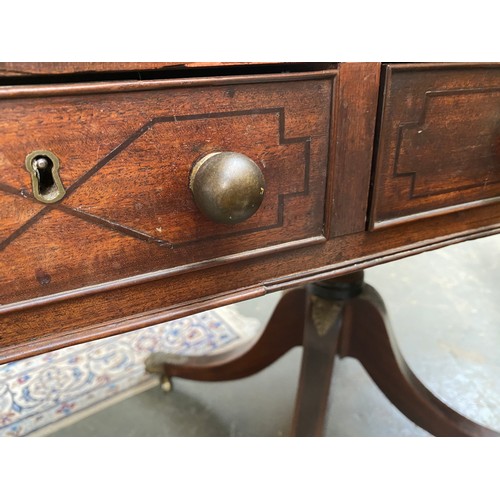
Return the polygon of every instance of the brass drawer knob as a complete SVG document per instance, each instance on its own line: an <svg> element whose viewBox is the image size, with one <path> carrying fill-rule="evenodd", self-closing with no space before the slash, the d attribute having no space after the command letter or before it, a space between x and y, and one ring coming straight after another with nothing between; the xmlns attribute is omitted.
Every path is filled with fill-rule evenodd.
<svg viewBox="0 0 500 500"><path fill-rule="evenodd" d="M256 163L243 154L232 152L216 152L205 156L195 164L191 173L189 186L193 194L196 205L203 214L213 221L222 223L233 224L247 220L257 211L261 204L264 196L265 186L264 176Z"/></svg>

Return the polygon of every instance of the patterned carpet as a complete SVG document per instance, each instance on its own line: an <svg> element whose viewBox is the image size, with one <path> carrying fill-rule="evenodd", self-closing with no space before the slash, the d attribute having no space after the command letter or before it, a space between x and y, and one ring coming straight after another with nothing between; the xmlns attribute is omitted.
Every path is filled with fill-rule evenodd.
<svg viewBox="0 0 500 500"><path fill-rule="evenodd" d="M151 353L160 351L188 355L204 355L232 348L259 330L259 320L242 316L232 305L133 332L62 349L23 360L0 365L0 436L10 436L43 435L43 430L56 425L62 426L65 422L92 411L104 403L109 403L126 396L132 391L138 392L158 383L158 378L144 372L144 360Z"/></svg>

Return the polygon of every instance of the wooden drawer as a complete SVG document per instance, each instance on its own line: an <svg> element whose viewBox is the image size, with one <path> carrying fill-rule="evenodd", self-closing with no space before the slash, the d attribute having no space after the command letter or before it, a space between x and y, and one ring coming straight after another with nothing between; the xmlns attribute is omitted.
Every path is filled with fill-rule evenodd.
<svg viewBox="0 0 500 500"><path fill-rule="evenodd" d="M378 151L376 159L373 199L370 223L372 230L413 220L500 202L500 67L496 65L444 65L391 64L386 67L385 84L380 121Z"/></svg>
<svg viewBox="0 0 500 500"><path fill-rule="evenodd" d="M116 287L135 281L158 279L165 276L301 246L323 242L327 162L335 73L323 71L319 74L265 76L258 84L255 76L209 80L182 80L54 85L0 88L0 306L42 297L84 293ZM250 157L262 170L266 183L266 194L261 207L249 220L235 225L217 224L205 218L195 206L189 187L189 176L193 165L200 157L215 151L235 151ZM49 150L60 160L60 177L67 194L54 204L44 204L33 198L30 176L25 167L25 157L35 150Z"/></svg>

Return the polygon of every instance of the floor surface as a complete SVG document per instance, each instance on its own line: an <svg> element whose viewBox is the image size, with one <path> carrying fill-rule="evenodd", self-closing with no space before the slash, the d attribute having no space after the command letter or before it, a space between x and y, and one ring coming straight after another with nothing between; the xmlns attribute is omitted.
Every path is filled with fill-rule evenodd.
<svg viewBox="0 0 500 500"><path fill-rule="evenodd" d="M365 273L366 282L375 287L384 298L401 349L409 365L425 385L437 396L456 410L477 422L500 431L500 234L422 254L369 269ZM286 436L289 430L299 372L301 349L296 348L262 372L239 381L211 383L174 379L174 392L164 394L158 386L127 399L55 432L52 436ZM343 359L336 362L333 379L329 414L325 435L332 436L429 436L392 406L354 359ZM261 318L264 324L280 296L276 294L239 304L239 308L244 314Z"/></svg>

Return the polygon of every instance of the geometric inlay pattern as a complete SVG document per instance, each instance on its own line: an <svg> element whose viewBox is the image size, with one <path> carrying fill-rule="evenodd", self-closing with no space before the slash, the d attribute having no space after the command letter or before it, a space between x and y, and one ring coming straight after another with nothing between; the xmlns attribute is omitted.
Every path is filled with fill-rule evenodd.
<svg viewBox="0 0 500 500"><path fill-rule="evenodd" d="M409 199L428 197L500 183L500 153L497 148L500 135L500 88L473 88L471 89L437 90L426 92L422 111L418 120L399 124L393 172L394 177L406 177L410 180ZM448 144L445 156L442 149L444 143Z"/></svg>
<svg viewBox="0 0 500 500"><path fill-rule="evenodd" d="M169 163L169 158L174 157L173 151L183 152L183 146L180 142L166 145L172 149L159 150L151 144L162 144L161 137L167 131L170 138L178 130L179 137L183 136L182 127L209 127L212 120L233 120L232 127L254 127L250 138L255 141L260 129L259 120L275 120L276 154L286 159L286 148L300 148L303 168L300 179L294 184L300 186L292 192L281 189L268 189L267 196L277 196L275 220L270 224L258 225L258 217L256 226L241 230L237 226L218 231L217 235L205 235L210 238L260 231L274 227L280 227L283 223L285 197L309 194L310 137L285 138L285 114L283 108L269 108L243 110L228 112L155 117L140 127L66 189L66 197L58 204L45 206L34 203L30 193L22 193L8 185L0 184L0 190L9 195L16 195L18 205L27 204L21 211L27 216L20 216L15 224L10 224L11 233L0 235L0 251L52 211L58 210L91 223L135 238L171 248L203 240L203 234L196 234L196 240L191 240L182 233L188 223L178 224L177 234L169 234L169 222L164 229L151 215L151 210L158 211L157 201L151 199L156 189L171 182L187 184L186 170L177 169ZM116 183L117 201L99 198L99 182ZM151 154L164 156L167 167L163 169L149 169L148 173L142 174L138 171L149 162ZM144 185L144 196L127 199L126 182L141 180ZM171 205L165 208L166 214L174 220L180 215L172 212L176 206L181 206L186 212L186 201L173 199ZM245 145L240 142L244 134L239 134L236 149L243 153ZM205 149L210 148L210 144L199 144L200 153ZM184 152L188 158L193 158L193 149ZM287 179L287 185L294 183ZM162 182L157 177L163 175ZM185 192L178 189L172 192ZM104 181L99 176L106 176ZM112 210L119 205L119 210Z"/></svg>

